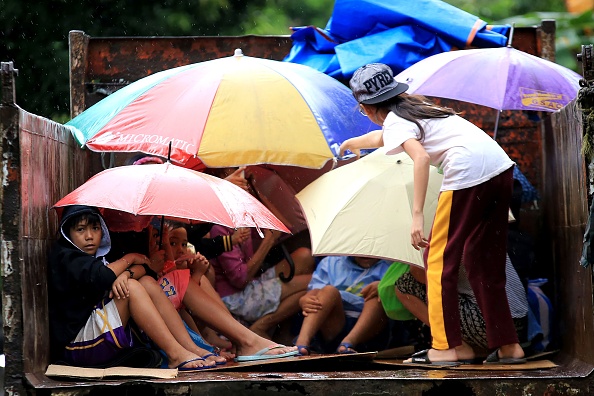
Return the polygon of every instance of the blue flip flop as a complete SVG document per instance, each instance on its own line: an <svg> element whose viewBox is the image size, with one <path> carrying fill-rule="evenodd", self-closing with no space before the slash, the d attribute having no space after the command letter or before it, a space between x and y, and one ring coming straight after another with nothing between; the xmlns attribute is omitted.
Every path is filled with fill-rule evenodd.
<svg viewBox="0 0 594 396"><path fill-rule="evenodd" d="M336 351L336 353L341 354L353 354L358 352L354 349L354 348L353 344L346 342L341 342ZM339 351L340 347L344 347L345 348L343 351Z"/></svg>
<svg viewBox="0 0 594 396"><path fill-rule="evenodd" d="M311 353L311 347L308 345L295 345L297 348L298 353L299 352L298 356L309 356ZM301 353L301 350L305 350L307 352L305 353Z"/></svg>
<svg viewBox="0 0 594 396"><path fill-rule="evenodd" d="M282 348L286 348L286 345L276 344L261 350L252 355L238 356L234 359L236 363L237 362L245 362L274 359L289 357L299 355L299 350L297 350L280 354L265 354L272 350Z"/></svg>
<svg viewBox="0 0 594 396"><path fill-rule="evenodd" d="M190 359L185 361L181 363L177 366L175 367L180 371L189 372L194 371L205 370L203 369L213 368L213 366L192 367L188 367L188 368L184 367L182 367L191 362L198 361L205 361L205 359L201 357L197 357L197 358Z"/></svg>
<svg viewBox="0 0 594 396"><path fill-rule="evenodd" d="M209 353L201 357L206 360L207 358L212 356L216 357L220 357L220 355L213 353ZM227 363L226 360L221 362L215 361L215 363L217 366L220 365L225 365Z"/></svg>

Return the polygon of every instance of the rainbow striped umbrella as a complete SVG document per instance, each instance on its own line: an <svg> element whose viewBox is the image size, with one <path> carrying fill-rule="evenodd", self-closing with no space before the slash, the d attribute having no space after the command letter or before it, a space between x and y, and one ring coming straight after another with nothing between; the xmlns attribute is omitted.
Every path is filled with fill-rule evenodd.
<svg viewBox="0 0 594 396"><path fill-rule="evenodd" d="M273 164L320 168L330 159L337 158L339 145L349 137L357 136L376 128L370 121L359 113L357 104L348 88L335 79L304 65L245 56L237 49L234 56L212 60L166 70L141 79L115 92L68 122L75 138L81 146L100 152L139 152L166 157L183 165L191 159L197 159L209 167L222 167L255 164Z"/></svg>

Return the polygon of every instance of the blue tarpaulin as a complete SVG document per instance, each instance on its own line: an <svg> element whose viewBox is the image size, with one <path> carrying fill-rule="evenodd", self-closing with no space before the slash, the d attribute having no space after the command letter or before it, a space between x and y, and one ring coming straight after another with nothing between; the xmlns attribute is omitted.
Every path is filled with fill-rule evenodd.
<svg viewBox="0 0 594 396"><path fill-rule="evenodd" d="M293 46L285 61L307 65L338 79L345 80L349 79L357 68L368 63L379 62L388 64L396 74L417 62L429 56L456 48L477 47L500 47L506 45L509 26L489 26L479 18L442 1L434 0L342 0L336 0L333 13L325 29L312 26L293 28Z"/></svg>

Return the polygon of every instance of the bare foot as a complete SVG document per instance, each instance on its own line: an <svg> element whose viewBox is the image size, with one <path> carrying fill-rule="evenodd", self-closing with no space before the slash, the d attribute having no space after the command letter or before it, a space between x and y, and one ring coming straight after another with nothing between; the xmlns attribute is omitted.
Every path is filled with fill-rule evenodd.
<svg viewBox="0 0 594 396"><path fill-rule="evenodd" d="M462 341L462 345L455 347L455 349L458 360L471 360L476 358L476 354L472 347L466 343L467 342Z"/></svg>
<svg viewBox="0 0 594 396"><path fill-rule="evenodd" d="M311 339L304 338L300 338L298 337L295 342L295 344L298 348L300 354L306 356L310 355L310 351L309 348L311 340Z"/></svg>
<svg viewBox="0 0 594 396"><path fill-rule="evenodd" d="M215 366L214 362L212 364L206 361L199 356L192 353L188 353L183 355L180 359L170 359L168 366L170 368L183 368L187 369L196 368L206 367L210 368Z"/></svg>
<svg viewBox="0 0 594 396"><path fill-rule="evenodd" d="M224 339L217 335L217 333L213 330L209 328L205 328L203 332L204 339L210 344L213 346L223 349L231 349L232 345L230 341Z"/></svg>
<svg viewBox="0 0 594 396"><path fill-rule="evenodd" d="M251 342L238 345L236 349L236 356L245 356L252 355L264 349L280 345L262 337L258 337ZM280 347L282 348L274 348L265 353L265 355L274 355L286 353L296 351L298 347L284 346Z"/></svg>
<svg viewBox="0 0 594 396"><path fill-rule="evenodd" d="M202 356L208 364L222 364L227 362L227 359L224 357L219 355L213 354L209 352L209 353ZM206 355L211 355L209 356Z"/></svg>
<svg viewBox="0 0 594 396"><path fill-rule="evenodd" d="M233 359L237 356L233 353L228 351L221 350L219 353L219 355L223 357L228 361L234 360Z"/></svg>
<svg viewBox="0 0 594 396"><path fill-rule="evenodd" d="M354 348L342 344L337 347L336 352L341 353L357 353Z"/></svg>
<svg viewBox="0 0 594 396"><path fill-rule="evenodd" d="M303 345L299 344L297 344L298 351L300 355L307 356L311 355L310 354L310 351L308 346Z"/></svg>
<svg viewBox="0 0 594 396"><path fill-rule="evenodd" d="M501 359L508 358L513 358L517 359L519 358L523 358L525 355L523 350L519 344L510 344L499 347L498 353L498 357Z"/></svg>

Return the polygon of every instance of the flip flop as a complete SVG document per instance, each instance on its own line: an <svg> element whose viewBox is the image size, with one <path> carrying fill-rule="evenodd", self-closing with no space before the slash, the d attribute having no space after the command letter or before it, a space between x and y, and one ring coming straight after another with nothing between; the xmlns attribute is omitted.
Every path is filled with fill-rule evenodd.
<svg viewBox="0 0 594 396"><path fill-rule="evenodd" d="M487 357L483 363L486 364L494 364L509 365L522 364L527 362L526 358L500 358L498 352L499 354L499 348L498 348L489 355Z"/></svg>
<svg viewBox="0 0 594 396"><path fill-rule="evenodd" d="M206 369L214 367L212 366L192 367L182 367L189 363L196 361L200 361L200 360L205 362L205 359L201 357L197 357L197 358L190 359L185 361L181 363L174 368L177 368L179 372L180 371L188 372L195 371L203 370Z"/></svg>
<svg viewBox="0 0 594 396"><path fill-rule="evenodd" d="M438 361L432 362L428 357L429 348L415 353L411 357L411 363L416 364L430 365L439 366L446 366L450 367L459 366L461 363L458 361Z"/></svg>
<svg viewBox="0 0 594 396"><path fill-rule="evenodd" d="M483 358L475 357L476 358L464 359L459 359L458 362L463 365L479 365L483 363Z"/></svg>
<svg viewBox="0 0 594 396"><path fill-rule="evenodd" d="M353 354L358 352L354 349L353 344L346 342L341 342L336 351L336 353L341 354ZM343 351L339 351L340 347L344 347L345 348Z"/></svg>
<svg viewBox="0 0 594 396"><path fill-rule="evenodd" d="M311 353L311 349L309 345L294 345L296 346L300 356L309 356ZM307 352L305 353L301 353L301 350L305 350Z"/></svg>
<svg viewBox="0 0 594 396"><path fill-rule="evenodd" d="M299 350L297 350L280 354L265 354L272 350L282 348L286 348L286 345L276 344L261 350L252 355L238 356L234 359L237 362L245 362L263 360L282 358L288 357L295 356L299 354Z"/></svg>
<svg viewBox="0 0 594 396"><path fill-rule="evenodd" d="M201 357L206 360L207 358L212 356L216 357L220 357L220 355L213 353L209 353ZM224 365L228 362L226 360L221 362L219 362L215 360L216 361L214 361L217 366L220 365Z"/></svg>

